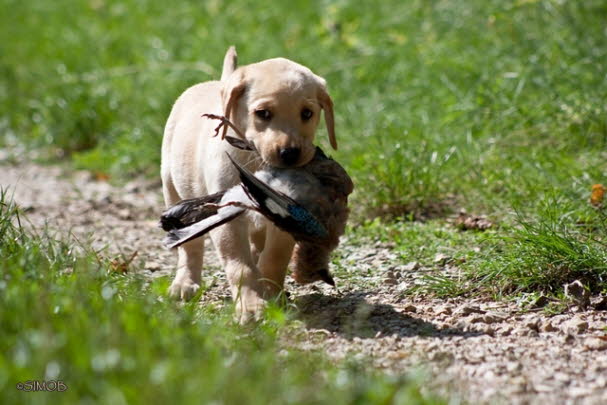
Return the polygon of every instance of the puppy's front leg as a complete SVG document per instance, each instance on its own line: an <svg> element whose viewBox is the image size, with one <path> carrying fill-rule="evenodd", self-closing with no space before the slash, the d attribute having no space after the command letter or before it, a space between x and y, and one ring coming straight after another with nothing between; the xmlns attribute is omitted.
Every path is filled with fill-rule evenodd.
<svg viewBox="0 0 607 405"><path fill-rule="evenodd" d="M201 281L201 273L203 261L204 245L204 238L199 238L184 244L178 248L178 268L174 279L169 289L170 296L178 299L187 300L191 299L196 293L200 287Z"/></svg>
<svg viewBox="0 0 607 405"><path fill-rule="evenodd" d="M258 319L262 312L266 302L264 298L263 287L259 281L261 275L253 261L248 238L248 225L244 217L240 217L214 230L210 234L226 272L226 276L230 285L231 291L236 307L236 315L240 323L245 323L253 318Z"/></svg>
<svg viewBox="0 0 607 405"><path fill-rule="evenodd" d="M295 243L294 239L287 233L282 231L270 223L267 227L265 245L258 262L258 266L262 276L262 280L265 290L274 296L281 292L283 288L287 267L291 257Z"/></svg>

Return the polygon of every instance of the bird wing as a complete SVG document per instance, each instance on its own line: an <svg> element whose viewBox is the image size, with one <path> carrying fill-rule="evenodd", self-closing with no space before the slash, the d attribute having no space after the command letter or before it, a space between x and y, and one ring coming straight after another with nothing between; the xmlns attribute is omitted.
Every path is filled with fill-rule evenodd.
<svg viewBox="0 0 607 405"><path fill-rule="evenodd" d="M323 224L315 218L313 214L304 207L285 194L272 188L256 177L246 169L242 167L228 154L227 155L233 164L239 172L241 181L244 188L249 195L258 205L259 211L281 229L292 234L295 239L302 238L326 238L328 233Z"/></svg>

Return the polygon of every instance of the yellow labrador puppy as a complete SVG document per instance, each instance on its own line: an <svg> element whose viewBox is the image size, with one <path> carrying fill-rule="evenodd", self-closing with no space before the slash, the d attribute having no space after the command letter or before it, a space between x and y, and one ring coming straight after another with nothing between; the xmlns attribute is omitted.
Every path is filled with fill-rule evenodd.
<svg viewBox="0 0 607 405"><path fill-rule="evenodd" d="M226 152L251 171L256 171L262 163L278 167L297 167L305 164L313 158L315 151L313 143L322 108L332 148L337 148L333 121L333 103L327 91L325 80L304 66L283 58L271 59L237 68L235 48L231 47L225 56L221 80L201 83L186 90L177 100L166 123L162 147L161 173L165 203L168 207L183 199L197 197L227 189L239 183L237 172L226 156ZM236 305L237 316L241 322L258 316L266 301L281 291L294 244L290 235L279 230L259 215L252 214L242 216L212 231L210 235L225 270ZM175 278L169 290L171 296L186 300L191 298L200 287L203 258L203 237L178 247L178 266ZM259 150L259 155L233 148L219 136L214 136L218 122L201 116L204 114L224 115ZM234 130L226 128L229 136L238 137Z"/></svg>

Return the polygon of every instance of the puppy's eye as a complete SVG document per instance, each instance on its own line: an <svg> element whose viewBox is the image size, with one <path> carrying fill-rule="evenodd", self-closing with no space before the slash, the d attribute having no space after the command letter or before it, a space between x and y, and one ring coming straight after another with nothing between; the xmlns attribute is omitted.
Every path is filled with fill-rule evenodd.
<svg viewBox="0 0 607 405"><path fill-rule="evenodd" d="M268 110L264 109L260 109L255 111L255 115L259 118L265 121L267 121L271 120L272 116L271 112Z"/></svg>
<svg viewBox="0 0 607 405"><path fill-rule="evenodd" d="M313 116L313 112L309 109L308 108L304 108L301 112L301 117L303 121L307 121Z"/></svg>

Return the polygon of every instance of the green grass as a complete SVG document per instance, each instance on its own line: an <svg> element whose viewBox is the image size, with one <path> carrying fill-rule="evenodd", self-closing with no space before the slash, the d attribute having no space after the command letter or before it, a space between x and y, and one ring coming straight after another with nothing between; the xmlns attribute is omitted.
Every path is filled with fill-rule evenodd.
<svg viewBox="0 0 607 405"><path fill-rule="evenodd" d="M159 1L20 1L2 0L0 23L0 70L4 79L0 83L2 144L27 143L45 147L51 155L70 154L77 166L122 177L141 172L156 176L163 125L174 99L192 83L218 77L223 55L229 44L236 44L243 64L282 54L305 64L327 78L335 102L341 151L336 155L352 172L358 187L356 202L367 213L398 215L412 211L432 210L450 195L472 207L492 212L508 207L513 199L532 199L555 186L570 194L604 175L601 152L607 145L606 68L607 42L604 29L607 7L601 0L579 2L543 1L389 1L379 4L342 1L294 2L266 5L247 0L232 3L184 1L170 7Z"/></svg>
<svg viewBox="0 0 607 405"><path fill-rule="evenodd" d="M46 232L34 236L19 227L19 213L14 206L2 200L0 207L0 325L0 403L58 404L97 403L103 404L188 403L209 403L213 402L253 404L378 403L438 404L442 401L420 393L419 381L406 377L390 377L368 370L363 363L352 361L332 364L317 352L302 352L284 343L282 337L298 326L289 312L278 308L270 308L263 323L244 329L232 322L232 311L201 307L195 303L180 305L166 299L167 279L157 279L150 283L138 275L113 273L109 262L84 248L78 249L73 242L54 239ZM16 389L17 383L32 380L63 381L68 388L65 392L24 392Z"/></svg>

